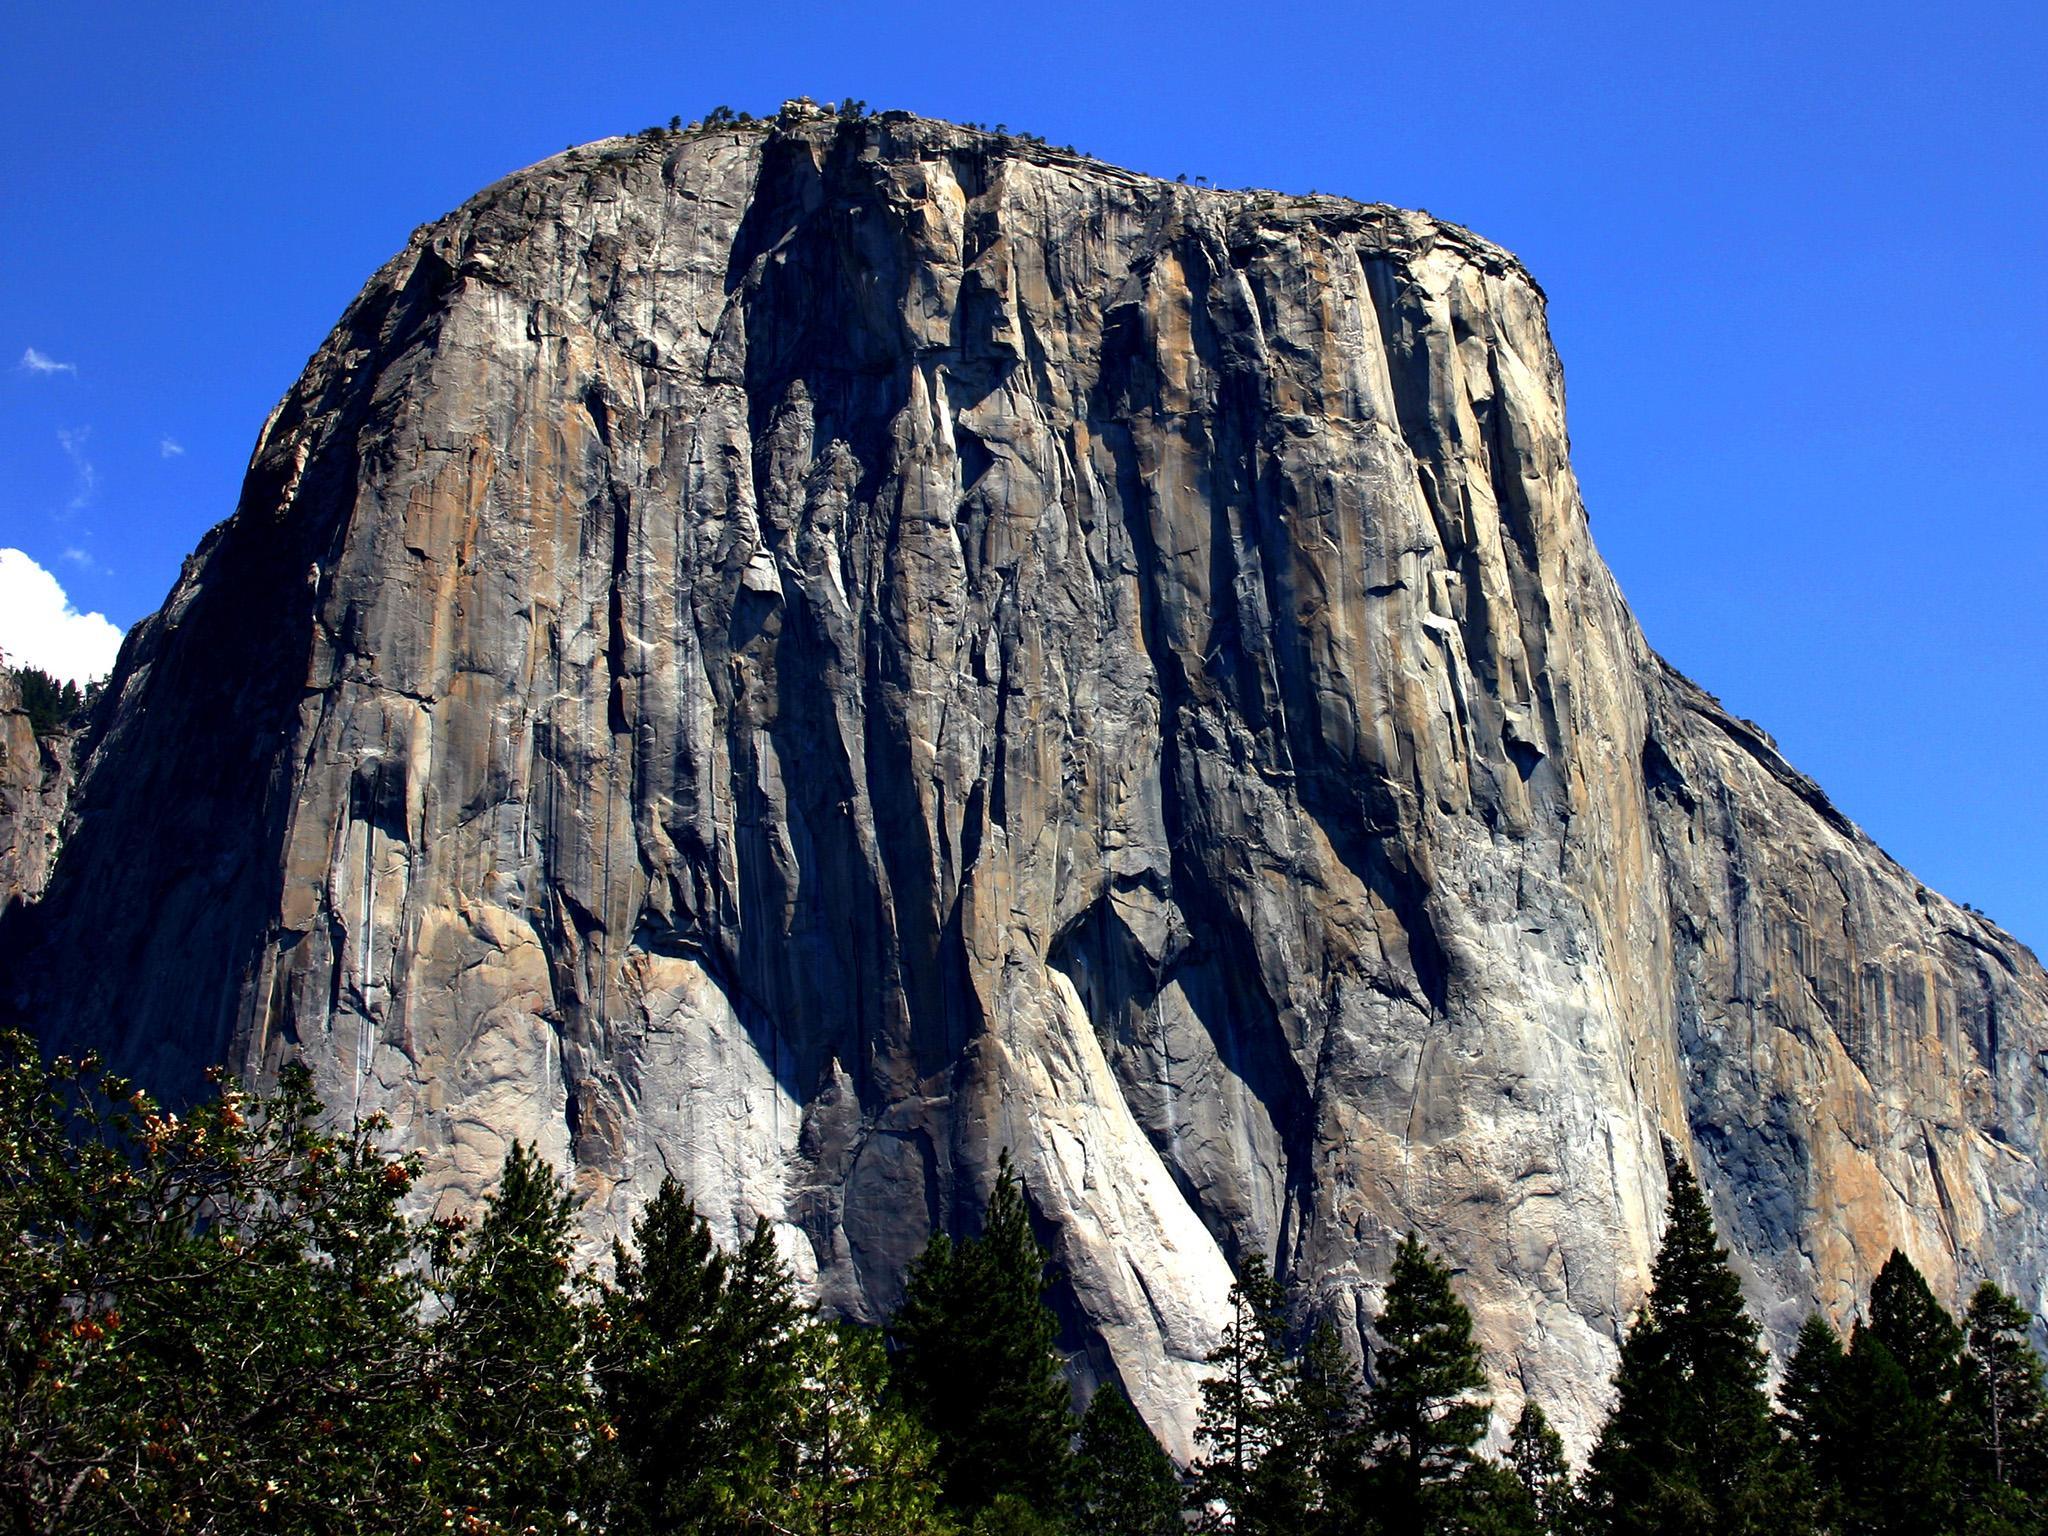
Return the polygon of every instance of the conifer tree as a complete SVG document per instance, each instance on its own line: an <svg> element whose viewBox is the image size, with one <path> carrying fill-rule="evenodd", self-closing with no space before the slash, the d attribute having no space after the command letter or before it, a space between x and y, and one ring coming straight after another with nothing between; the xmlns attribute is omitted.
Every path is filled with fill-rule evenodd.
<svg viewBox="0 0 2048 1536"><path fill-rule="evenodd" d="M1294 1536L1308 1526L1315 1501L1310 1447L1303 1442L1299 1363L1286 1351L1284 1294L1261 1254L1246 1256L1229 1296L1232 1318L1209 1362L1216 1372L1202 1384L1203 1406L1196 1437L1204 1452L1195 1469L1190 1499L1198 1521L1205 1529L1229 1530L1239 1536Z"/></svg>
<svg viewBox="0 0 2048 1536"><path fill-rule="evenodd" d="M1869 1300L1869 1331L1884 1344L1919 1399L1944 1414L1962 1381L1961 1357L1964 1341L1962 1330L1944 1307L1936 1300L1922 1275L1904 1254L1894 1249L1873 1282Z"/></svg>
<svg viewBox="0 0 2048 1536"><path fill-rule="evenodd" d="M1376 1325L1380 1345L1373 1358L1373 1382L1365 1414L1372 1468L1365 1476L1371 1510L1385 1536L1424 1536L1452 1522L1456 1511L1484 1492L1470 1475L1491 1415L1490 1403L1477 1396L1487 1386L1468 1311L1451 1289L1451 1271L1411 1234L1398 1247L1388 1283L1385 1305Z"/></svg>
<svg viewBox="0 0 2048 1536"><path fill-rule="evenodd" d="M617 1530L714 1532L741 1528L768 1502L796 1389L799 1312L791 1280L764 1221L735 1257L718 1249L707 1223L674 1180L666 1179L633 1228L635 1253L614 1244L614 1289L606 1296L596 1374L617 1440L611 1458L619 1469L613 1521Z"/></svg>
<svg viewBox="0 0 2048 1536"><path fill-rule="evenodd" d="M1848 1358L1838 1334L1820 1315L1814 1313L1803 1324L1779 1388L1779 1420L1790 1468L1795 1473L1819 1529L1835 1529L1847 1442L1840 1425Z"/></svg>
<svg viewBox="0 0 2048 1536"><path fill-rule="evenodd" d="M1616 1377L1616 1405L1590 1458L1585 1488L1588 1519L1594 1530L1614 1536L1782 1536L1804 1517L1795 1504L1764 1389L1765 1357L1700 1190L1688 1169L1667 1149L1670 1200L1665 1233L1653 1267L1651 1293L1629 1329Z"/></svg>
<svg viewBox="0 0 2048 1536"><path fill-rule="evenodd" d="M889 1363L878 1332L851 1324L811 1321L799 1331L796 1348L797 1389L791 1414L783 1421L779 1489L761 1525L784 1536L944 1536L950 1529L941 1516L932 1437L895 1403L889 1391Z"/></svg>
<svg viewBox="0 0 2048 1536"><path fill-rule="evenodd" d="M1284 1418L1284 1438L1301 1449L1289 1451L1289 1457L1307 1470L1310 1530L1343 1536L1360 1526L1360 1500L1367 1444L1364 1389L1356 1368L1332 1324L1325 1319L1313 1330L1296 1369L1295 1402Z"/></svg>
<svg viewBox="0 0 2048 1536"><path fill-rule="evenodd" d="M1508 1467L1520 1492L1520 1518L1514 1523L1533 1536L1553 1536L1564 1531L1571 1510L1572 1486L1563 1442L1538 1404L1527 1400L1511 1432L1508 1450Z"/></svg>
<svg viewBox="0 0 2048 1536"><path fill-rule="evenodd" d="M1082 1421L1076 1459L1077 1502L1074 1529L1077 1536L1180 1536L1182 1491L1176 1468L1119 1386L1112 1383L1098 1388Z"/></svg>
<svg viewBox="0 0 2048 1536"><path fill-rule="evenodd" d="M1057 1348L1058 1323L1044 1299L1049 1285L1045 1253L1033 1236L1021 1187L1005 1151L981 1235L956 1245L940 1233L912 1265L904 1302L888 1328L897 1347L895 1379L906 1402L937 1441L941 1483L948 1503L971 1517L1006 1495L1047 1520L1063 1519L1069 1496L1073 1411Z"/></svg>
<svg viewBox="0 0 2048 1536"><path fill-rule="evenodd" d="M2026 1340L2030 1319L2014 1298L1990 1281L1983 1281L1973 1295L1966 1316L1967 1349L1960 1406L1966 1436L1965 1473L1971 1506L1984 1514L1976 1524L1985 1529L2039 1530L2048 1520L2042 1495L2048 1491L2048 1396L2044 1397L2042 1361Z"/></svg>
<svg viewBox="0 0 2048 1536"><path fill-rule="evenodd" d="M1832 1517L1843 1536L1947 1536L1955 1530L1957 1510L1949 1436L1939 1411L1914 1390L1911 1378L1873 1327L1858 1325L1852 1336L1833 1419L1835 1480L1832 1486Z"/></svg>
<svg viewBox="0 0 2048 1536"><path fill-rule="evenodd" d="M1956 1396L1962 1384L1962 1331L1933 1295L1920 1273L1903 1254L1894 1250L1871 1285L1868 1320L1854 1329L1835 1407L1834 1476L1824 1492L1832 1495L1834 1514L1844 1532L1882 1536L1951 1532L1961 1514L1958 1455L1961 1437ZM1873 1465L1886 1469L1882 1479L1868 1475Z"/></svg>
<svg viewBox="0 0 2048 1536"><path fill-rule="evenodd" d="M449 1425L443 1479L449 1506L479 1529L567 1531L581 1524L589 1490L585 1474L597 1407L589 1382L586 1322L570 1293L572 1204L559 1179L533 1148L515 1142L473 1233L446 1230L439 1255L441 1312L433 1332L440 1364L435 1388Z"/></svg>

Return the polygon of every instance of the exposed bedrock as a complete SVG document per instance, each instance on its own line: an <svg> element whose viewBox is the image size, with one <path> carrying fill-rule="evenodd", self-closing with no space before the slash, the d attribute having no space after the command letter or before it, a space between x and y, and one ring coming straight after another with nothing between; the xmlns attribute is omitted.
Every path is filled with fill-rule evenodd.
<svg viewBox="0 0 2048 1536"><path fill-rule="evenodd" d="M1115 1375L1182 1454L1235 1256L1255 1249L1356 1338L1401 1232L1417 1229L1456 1261L1504 1406L1534 1392L1579 1440L1597 1420L1625 1317L1642 1295L1663 1202L1661 1135L1690 1150L1777 1342L1816 1301L1842 1319L1895 1243L1952 1295L1987 1273L2043 1304L2045 979L2029 952L1895 866L1775 751L1649 650L1587 535L1541 291L1504 251L1426 215L1338 200L1188 189L1032 145L901 116L606 142L510 177L416 237L371 281L262 432L241 502L122 651L47 899L10 920L14 1007L173 1086L218 1059L258 1078L301 1055L341 1111L383 1109L430 1157L436 1195L474 1197L519 1136L572 1170L593 1234L619 1229L672 1169L731 1235L765 1215L816 1294L855 1317L883 1316L932 1229L972 1221L1009 1146L1056 1260L1081 1377Z"/></svg>

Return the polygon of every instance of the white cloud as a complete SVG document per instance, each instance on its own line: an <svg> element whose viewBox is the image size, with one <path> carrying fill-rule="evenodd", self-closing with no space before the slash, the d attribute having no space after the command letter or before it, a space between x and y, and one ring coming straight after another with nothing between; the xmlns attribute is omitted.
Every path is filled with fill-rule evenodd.
<svg viewBox="0 0 2048 1536"><path fill-rule="evenodd" d="M57 361L30 345L25 350L18 366L22 371L40 375L48 375L62 373L77 374L76 364Z"/></svg>
<svg viewBox="0 0 2048 1536"><path fill-rule="evenodd" d="M168 436L162 436L159 441L160 457L167 459L184 455L186 450L182 444L175 439Z"/></svg>
<svg viewBox="0 0 2048 1536"><path fill-rule="evenodd" d="M95 497L97 486L97 469L85 453L85 444L90 432L89 426L75 429L60 429L57 434L60 445L72 463L75 476L74 492L67 504L67 512L76 512L88 506Z"/></svg>
<svg viewBox="0 0 2048 1536"><path fill-rule="evenodd" d="M34 666L58 679L84 683L104 676L111 670L123 631L99 613L80 613L73 607L57 578L19 549L0 549L0 651L12 666Z"/></svg>
<svg viewBox="0 0 2048 1536"><path fill-rule="evenodd" d="M98 572L106 572L107 568L94 558L90 552L80 547L73 546L64 548L61 552L62 558L75 564L89 573Z"/></svg>

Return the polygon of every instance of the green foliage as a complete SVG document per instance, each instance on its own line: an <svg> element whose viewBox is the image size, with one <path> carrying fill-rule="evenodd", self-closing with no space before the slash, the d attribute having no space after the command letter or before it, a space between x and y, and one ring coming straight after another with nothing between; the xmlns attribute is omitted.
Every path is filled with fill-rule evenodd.
<svg viewBox="0 0 2048 1536"><path fill-rule="evenodd" d="M1834 1514L1840 1530L1866 1536L1906 1536L1910 1533L1948 1532L1954 1530L1955 1492L1948 1440L1939 1410L1915 1393L1912 1379L1885 1342L1871 1328L1859 1327L1853 1333L1836 1413L1837 1450L1833 1458L1843 1473L1832 1489ZM1882 1477L1872 1477L1872 1468L1883 1468Z"/></svg>
<svg viewBox="0 0 2048 1536"><path fill-rule="evenodd" d="M1366 1413L1372 1468L1367 1478L1369 1502L1383 1531L1393 1536L1436 1530L1466 1498L1465 1481L1490 1418L1490 1404L1476 1396L1486 1385L1468 1311L1452 1291L1450 1270L1410 1234L1397 1250L1377 1331L1381 1345L1374 1357L1374 1385Z"/></svg>
<svg viewBox="0 0 2048 1536"><path fill-rule="evenodd" d="M2026 1340L2031 1319L2012 1296L1986 1280L1973 1295L1966 1314L1967 1352L1958 1403L1965 1440L1966 1477L1979 1505L1995 1505L2006 1519L2039 1527L2048 1517L2048 1395L2044 1395L2042 1361Z"/></svg>
<svg viewBox="0 0 2048 1536"><path fill-rule="evenodd" d="M422 1384L431 1361L414 1318L420 1283L407 1264L412 1238L398 1208L416 1170L378 1151L379 1121L346 1133L321 1130L318 1104L304 1071L288 1071L277 1094L260 1099L231 1088L181 1118L88 1058L43 1063L20 1035L0 1041L0 1332L0 1506L14 1531L197 1529L341 1532L419 1529L434 1501Z"/></svg>
<svg viewBox="0 0 2048 1536"><path fill-rule="evenodd" d="M488 1529L552 1531L575 1528L588 1495L585 1474L597 1416L584 1318L570 1296L572 1203L557 1176L532 1149L515 1142L474 1233L444 1225L434 1253L440 1303L430 1334L439 1363L431 1394L447 1420L447 1470L452 1502Z"/></svg>
<svg viewBox="0 0 2048 1536"><path fill-rule="evenodd" d="M1629 1328L1616 1378L1616 1405L1589 1460L1585 1494L1593 1531L1646 1536L1771 1536L1797 1529L1800 1519L1764 1389L1765 1358L1724 1249L1718 1244L1706 1203L1688 1168L1667 1154L1670 1200L1666 1231L1652 1271L1652 1294Z"/></svg>
<svg viewBox="0 0 2048 1536"><path fill-rule="evenodd" d="M621 1467L613 1529L622 1531L725 1530L740 1528L772 1499L801 1381L802 1314L765 1222L731 1259L718 1248L707 1224L674 1181L667 1178L632 1230L639 1256L615 1246L615 1288L604 1298L596 1372Z"/></svg>
<svg viewBox="0 0 2048 1536"><path fill-rule="evenodd" d="M889 1365L879 1333L850 1324L810 1322L798 1332L795 1352L796 1388L782 1430L781 1483L764 1524L789 1536L941 1536L948 1528L940 1512L935 1446L930 1435L888 1393Z"/></svg>
<svg viewBox="0 0 2048 1536"><path fill-rule="evenodd" d="M613 1255L612 1281L574 1273L570 1195L533 1149L516 1145L474 1224L408 1217L416 1164L380 1150L384 1122L336 1128L296 1067L267 1095L219 1083L210 1101L176 1116L91 1060L42 1062L25 1038L0 1041L0 1518L14 1532L408 1533L758 1536L1179 1536L1184 1492L1178 1472L1117 1387L1099 1390L1076 1434L1024 1195L1005 1156L980 1236L957 1244L937 1237L914 1266L891 1360L878 1333L808 1313L765 1223L728 1253L679 1186L666 1181ZM1696 1183L1673 1163L1669 1218L1647 1301L1625 1339L1614 1408L1578 1491L1542 1409L1526 1403L1498 1463L1479 1452L1490 1416L1472 1326L1447 1266L1411 1237L1397 1251L1378 1320L1371 1394L1328 1326L1290 1344L1285 1293L1258 1257L1246 1260L1204 1395L1189 1505L1199 1526L1240 1536L1600 1536L1610 1533L1824 1533L1828 1536L2038 1536L2048 1525L2048 1390L2020 1303L1985 1283L1960 1327L1903 1255L1887 1261L1847 1347L1819 1317L1802 1328L1770 1416L1758 1339Z"/></svg>
<svg viewBox="0 0 2048 1536"><path fill-rule="evenodd" d="M1529 1400L1518 1417L1510 1435L1507 1462L1515 1484L1515 1492L1509 1499L1514 1513L1509 1525L1532 1536L1549 1536L1566 1531L1572 1511L1572 1484L1562 1439L1550 1425L1541 1407Z"/></svg>
<svg viewBox="0 0 2048 1536"><path fill-rule="evenodd" d="M1962 1380L1963 1331L1935 1298L1920 1272L1900 1251L1892 1252L1871 1287L1868 1331L1887 1348L1919 1399L1945 1411Z"/></svg>
<svg viewBox="0 0 2048 1536"><path fill-rule="evenodd" d="M666 1185L634 1230L640 1254L618 1248L616 1284L572 1278L570 1198L534 1150L515 1145L477 1223L416 1221L402 1210L418 1168L378 1150L384 1122L331 1130L304 1070L292 1067L269 1097L229 1087L181 1118L88 1060L42 1063L25 1038L0 1035L0 1394L0 1519L13 1532L415 1533L784 1532L791 1536L943 1536L931 1440L886 1394L888 1366L874 1334L819 1322L801 1310L765 1227L734 1255L721 1254L681 1191Z"/></svg>
<svg viewBox="0 0 2048 1536"><path fill-rule="evenodd" d="M2024 1337L2030 1320L2011 1297L1987 1282L1974 1293L1965 1328L1958 1326L1908 1260L1895 1252L1872 1285L1869 1322L1856 1328L1846 1354L1825 1324L1812 1319L1803 1330L1780 1390L1781 1420L1813 1495L1819 1528L1849 1536L1891 1536L1966 1532L1976 1536L2014 1536L2043 1529L2044 1419L2042 1365Z"/></svg>
<svg viewBox="0 0 2048 1536"><path fill-rule="evenodd" d="M100 684L95 683L82 692L76 683L68 680L60 682L33 666L12 669L22 708L29 718L33 734L39 738L68 728L76 723L97 696Z"/></svg>
<svg viewBox="0 0 2048 1536"><path fill-rule="evenodd" d="M1202 1527L1253 1536L1299 1532L1307 1526L1315 1498L1310 1450L1300 1433L1300 1363L1286 1348L1285 1297L1262 1255L1247 1255L1229 1297L1232 1318L1209 1362L1216 1372L1202 1385L1203 1406L1196 1439L1205 1452L1194 1469L1192 1502Z"/></svg>
<svg viewBox="0 0 2048 1536"><path fill-rule="evenodd" d="M1779 1388L1779 1422L1789 1463L1819 1529L1834 1529L1838 1514L1838 1494L1847 1469L1841 1462L1846 1443L1840 1420L1848 1361L1840 1338L1822 1317L1813 1314L1804 1321Z"/></svg>
<svg viewBox="0 0 2048 1536"><path fill-rule="evenodd" d="M1043 1299L1049 1286L1045 1254L1032 1234L1021 1187L1005 1152L980 1237L957 1244L938 1234L911 1266L904 1303L888 1327L897 1348L896 1380L903 1399L936 1438L942 1487L952 1508L972 1518L1003 1494L1012 1496L1046 1519L1057 1520L1068 1504L1073 1414L1057 1345L1058 1323Z"/></svg>
<svg viewBox="0 0 2048 1536"><path fill-rule="evenodd" d="M1096 1391L1081 1425L1076 1460L1076 1536L1179 1536L1182 1492L1177 1471L1119 1386L1109 1384Z"/></svg>

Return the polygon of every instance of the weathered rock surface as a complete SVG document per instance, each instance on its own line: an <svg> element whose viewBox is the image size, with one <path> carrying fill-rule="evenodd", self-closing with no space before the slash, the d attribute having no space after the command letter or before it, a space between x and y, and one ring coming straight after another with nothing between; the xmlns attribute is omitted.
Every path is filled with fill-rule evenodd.
<svg viewBox="0 0 2048 1536"><path fill-rule="evenodd" d="M73 737L69 732L52 733L39 741L11 673L0 667L0 922L15 903L39 899L47 883L57 855L65 808L72 781Z"/></svg>
<svg viewBox="0 0 2048 1536"><path fill-rule="evenodd" d="M433 1159L435 1190L473 1196L518 1135L573 1169L593 1231L620 1227L671 1168L731 1232L765 1214L818 1294L856 1316L883 1314L930 1229L973 1216L1008 1145L1061 1267L1083 1375L1112 1371L1183 1452L1234 1254L1267 1251L1313 1306L1356 1328L1407 1228L1453 1255L1506 1405L1533 1391L1579 1436L1598 1415L1623 1320L1642 1293L1663 1199L1660 1135L1689 1149L1779 1341L1816 1299L1840 1317L1896 1243L1951 1294L1986 1273L2048 1304L2048 1194L2041 1175L2048 981L2029 952L1892 864L1771 746L1654 656L1594 550L1567 456L1562 380L1537 286L1503 250L1424 215L1336 200L1198 190L900 115L597 145L520 173L419 234L366 287L262 433L241 502L123 651L48 899L12 924L16 1005L170 1083L219 1058L255 1075L303 1055L342 1111L384 1109Z"/></svg>

